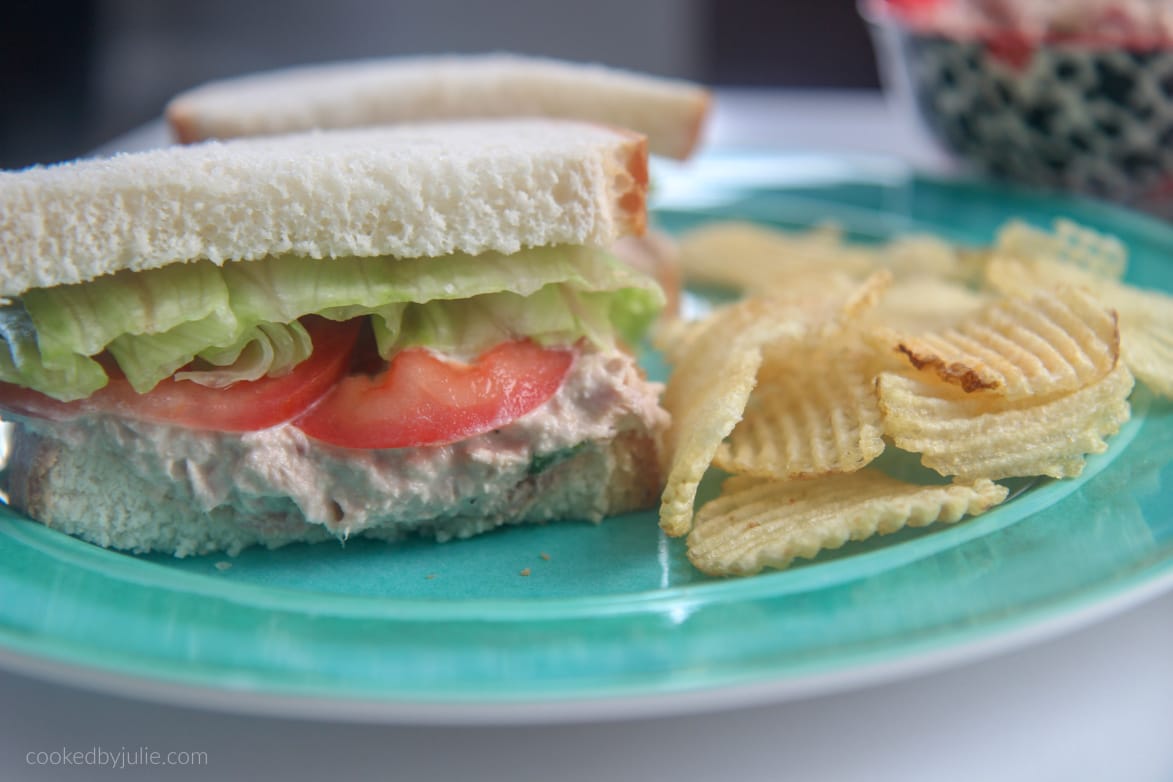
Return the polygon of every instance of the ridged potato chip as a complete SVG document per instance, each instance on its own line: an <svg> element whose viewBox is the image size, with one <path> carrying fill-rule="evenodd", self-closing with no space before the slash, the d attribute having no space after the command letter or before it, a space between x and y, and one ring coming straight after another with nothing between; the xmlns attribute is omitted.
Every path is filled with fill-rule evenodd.
<svg viewBox="0 0 1173 782"><path fill-rule="evenodd" d="M782 481L736 478L726 482L721 496L700 508L688 540L688 558L699 569L711 575L749 575L768 568L784 568L797 558L813 558L823 549L838 548L849 540L862 540L877 534L889 534L907 526L922 526L936 522L955 522L966 516L978 515L1007 498L1007 489L988 480L968 485L923 486L906 483L870 468L855 473L806 481Z"/></svg>
<svg viewBox="0 0 1173 782"><path fill-rule="evenodd" d="M1102 279L1122 279L1127 265L1127 249L1118 238L1065 219L1059 219L1054 222L1054 232L1047 232L1018 221L1011 221L999 231L993 249L994 255L1028 260L1053 261L1094 275Z"/></svg>
<svg viewBox="0 0 1173 782"><path fill-rule="evenodd" d="M684 535L691 528L696 490L720 444L741 418L762 361L761 343L753 329L762 329L765 306L762 301L750 299L724 309L707 318L690 337L687 349L682 350L665 390L663 405L672 415L673 420L665 439L665 451L667 455L666 486L661 500L660 526L670 536Z"/></svg>
<svg viewBox="0 0 1173 782"><path fill-rule="evenodd" d="M1163 296L1155 292L1136 291L1126 313L1121 316L1122 323L1121 348L1123 360L1136 377L1154 392L1168 399L1173 399L1173 297Z"/></svg>
<svg viewBox="0 0 1173 782"><path fill-rule="evenodd" d="M732 316L731 322L755 312L747 321L768 317L786 332L776 336L785 336L794 341L814 338L839 328L841 322L852 317L855 311L865 309L886 283L882 275L874 280L870 279L862 284L854 278L837 272L798 274L785 289L777 289L754 297L755 302L744 314ZM668 318L659 322L652 336L653 344L672 365L679 363L689 354L696 339L708 329L710 318L726 310L743 305L739 303L715 309L706 317L696 319Z"/></svg>
<svg viewBox="0 0 1173 782"><path fill-rule="evenodd" d="M912 334L949 328L975 313L994 299L991 295L970 289L957 283L929 277L902 279L898 276L874 308L866 315L865 328L887 328L907 334ZM880 349L889 349L891 344L883 344Z"/></svg>
<svg viewBox="0 0 1173 782"><path fill-rule="evenodd" d="M786 353L759 369L759 382L740 421L718 451L714 464L727 472L780 479L811 477L859 470L884 451L879 409L874 390L874 371L871 353L856 347L839 350L821 347Z"/></svg>
<svg viewBox="0 0 1173 782"><path fill-rule="evenodd" d="M815 301L792 291L785 296L748 298L714 313L673 352L681 359L675 364L664 395L663 405L674 418L666 436L667 470L666 486L661 502L660 525L669 536L687 534L692 522L692 507L699 482L711 464L721 444L742 417L765 355L786 353L843 329L850 319L867 310L890 281L889 272L877 273L865 281Z"/></svg>
<svg viewBox="0 0 1173 782"><path fill-rule="evenodd" d="M1092 292L1102 304L1115 310L1119 319L1120 349L1124 362L1139 380L1155 392L1167 398L1173 398L1173 296L1156 290L1142 289L1123 283L1100 277L1077 267L1046 259L1025 261L1008 258L994 258L987 268L987 285L1007 295L1020 295L1061 285L1079 285Z"/></svg>
<svg viewBox="0 0 1173 782"><path fill-rule="evenodd" d="M683 275L691 281L728 286L755 293L796 275L807 273L813 269L822 273L839 272L858 277L871 273L877 266L874 253L862 248L844 245L838 231L826 228L800 232L789 232L747 222L723 221L699 227L682 235L678 244Z"/></svg>
<svg viewBox="0 0 1173 782"><path fill-rule="evenodd" d="M910 281L933 280L959 285L975 285L981 281L984 264L984 255L960 248L938 237L919 234L894 237L878 249L881 265L893 272L897 281Z"/></svg>
<svg viewBox="0 0 1173 782"><path fill-rule="evenodd" d="M1062 478L1080 475L1086 454L1106 451L1105 437L1115 433L1130 416L1128 397L1134 382L1131 374L1122 362L1102 379L1078 391L1040 398L1011 399L988 393L967 393L959 387L928 378L885 372L877 378L877 390L884 430L899 449L921 454L923 464L943 475L954 476L963 481L1042 475Z"/></svg>
<svg viewBox="0 0 1173 782"><path fill-rule="evenodd" d="M906 236L878 245L849 245L836 231L822 230L794 234L745 224L709 224L682 241L686 277L735 287L754 297L698 322L665 322L655 340L675 368L664 403L675 418L667 439L668 480L660 523L672 536L688 532L688 556L699 569L715 575L748 575L879 533L980 513L1006 499L1008 491L993 480L1033 476L1072 477L1084 470L1086 455L1107 449L1105 439L1129 419L1133 373L1160 393L1173 397L1173 297L1122 284L1128 252L1117 239L1062 219L1048 232L1021 223L1006 225L991 248L967 250L927 236ZM867 467L884 450L885 438L955 482L948 486L915 486ZM719 498L693 513L698 483L711 464L731 473Z"/></svg>
<svg viewBox="0 0 1173 782"><path fill-rule="evenodd" d="M1065 286L1053 292L1041 292L1028 299L1007 296L950 329L938 332L906 335L890 334L887 339L918 369L930 370L945 382L961 386L966 391L986 390L1014 399L1077 390L1107 374L1118 361L1119 341L1115 312L1104 308L1089 291Z"/></svg>
<svg viewBox="0 0 1173 782"><path fill-rule="evenodd" d="M674 365L681 363L692 350L692 344L709 328L707 318L689 320L678 318L662 318L655 326L651 335L652 344L663 356L668 363Z"/></svg>

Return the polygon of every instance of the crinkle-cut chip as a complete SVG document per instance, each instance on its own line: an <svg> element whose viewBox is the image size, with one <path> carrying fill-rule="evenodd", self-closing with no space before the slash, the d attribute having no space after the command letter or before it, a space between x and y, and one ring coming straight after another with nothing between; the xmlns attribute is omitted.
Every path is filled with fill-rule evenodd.
<svg viewBox="0 0 1173 782"><path fill-rule="evenodd" d="M683 361L691 350L691 345L706 329L708 325L706 319L688 320L676 318L667 318L657 323L651 335L652 344L662 354L669 364L675 365Z"/></svg>
<svg viewBox="0 0 1173 782"><path fill-rule="evenodd" d="M775 285L781 280L814 269L824 272L842 272L858 278L876 269L875 253L864 248L844 245L838 231L823 229L801 232L789 232L743 221L722 221L701 226L681 235L678 246L681 266L686 280L727 286L753 292Z"/></svg>
<svg viewBox="0 0 1173 782"><path fill-rule="evenodd" d="M1063 284L1083 286L1092 291L1102 304L1115 310L1119 318L1120 352L1125 363L1138 379L1155 392L1167 398L1173 398L1173 296L1161 291L1139 288L1120 282L1100 278L1083 270L1051 260L1018 261L1006 258L992 260L987 270L987 284L995 290L1010 295L1018 295Z"/></svg>
<svg viewBox="0 0 1173 782"><path fill-rule="evenodd" d="M832 317L808 300L801 303L781 301L771 297L759 296L741 300L715 309L702 319L665 321L657 330L653 338L655 345L673 366L696 363L689 358L709 350L708 342L729 346L738 339L745 345L755 344L759 347L775 340L794 345L809 337L813 328L821 328L824 321Z"/></svg>
<svg viewBox="0 0 1173 782"><path fill-rule="evenodd" d="M836 327L848 307L861 307L855 299L860 292L878 284L869 280L862 286L858 280L843 274L810 272L795 276L786 287L770 289L752 298L714 309L701 318L693 319L674 318L661 321L652 335L653 344L672 365L678 364L689 352L695 340L709 329L713 317L725 317L729 323L749 322L769 316L776 324L791 323L789 335L795 339L821 335L825 331Z"/></svg>
<svg viewBox="0 0 1173 782"><path fill-rule="evenodd" d="M813 339L841 329L845 323L854 322L877 304L892 281L892 273L880 268L862 279L840 272L823 272L809 270L784 279L781 284L764 286L758 297L772 300L774 306L787 313L786 317L808 323L808 335Z"/></svg>
<svg viewBox="0 0 1173 782"><path fill-rule="evenodd" d="M653 343L671 365L677 365L690 353L696 340L709 330L713 317L724 318L728 329L734 324L768 323L764 332L772 335L767 339L758 340L770 350L774 342L778 350L789 352L795 344L823 340L839 332L858 319L879 301L883 292L891 282L891 273L881 269L862 281L840 274L810 274L797 276L792 284L715 310L708 317L697 320L668 319L659 324L653 336Z"/></svg>
<svg viewBox="0 0 1173 782"><path fill-rule="evenodd" d="M785 291L771 291L771 296L778 313L775 317L801 324L801 338L797 340L775 340L764 345L767 364L786 362L786 357L798 344L815 345L837 340L844 333L854 330L863 319L882 299L884 293L892 283L892 273L883 269L874 272L862 281L839 276L824 276L821 283L809 288L801 286L792 287Z"/></svg>
<svg viewBox="0 0 1173 782"><path fill-rule="evenodd" d="M1052 292L1039 292L1029 299L1011 297L1000 299L951 329L923 334L891 334L892 343L916 368L935 372L943 381L961 386L966 391L992 391L1010 398L1046 395L1079 389L1107 374L1116 365L1119 355L1119 339L1115 313L1105 308L1094 295L1084 289L1064 286Z"/></svg>
<svg viewBox="0 0 1173 782"><path fill-rule="evenodd" d="M953 326L991 302L990 295L970 289L957 283L931 278L901 279L897 278L872 310L866 314L865 328L885 327L908 334L945 329Z"/></svg>
<svg viewBox="0 0 1173 782"><path fill-rule="evenodd" d="M660 523L667 535L683 535L691 528L693 505L698 485L721 444L741 418L765 354L783 354L844 329L851 320L872 305L889 282L892 276L885 269L851 288L815 301L796 294L781 298L764 296L746 299L719 310L705 320L699 330L689 334L687 344L672 349L679 358L665 390L663 405L674 418L665 439L667 480L661 504Z"/></svg>
<svg viewBox="0 0 1173 782"><path fill-rule="evenodd" d="M761 344L782 329L770 319L761 300L749 299L713 314L706 319L682 352L666 387L662 405L672 414L672 423L665 437L666 470L667 478L660 509L660 526L671 537L686 534L691 527L696 490L719 446L741 418L762 360Z"/></svg>
<svg viewBox="0 0 1173 782"><path fill-rule="evenodd" d="M1127 316L1122 315L1122 352L1123 360L1136 377L1154 392L1166 398L1173 399L1173 321L1173 300L1167 300L1161 304L1165 309L1161 312L1142 313L1136 310L1130 311Z"/></svg>
<svg viewBox="0 0 1173 782"><path fill-rule="evenodd" d="M861 317L876 306L884 294L890 287L894 278L890 270L879 270L872 273L847 296L840 311L840 320L853 320Z"/></svg>
<svg viewBox="0 0 1173 782"><path fill-rule="evenodd" d="M762 366L757 383L741 420L718 451L714 464L727 472L782 479L801 478L856 471L874 460L884 449L879 410L874 391L874 371L870 352L857 347L838 351L824 347L796 350Z"/></svg>
<svg viewBox="0 0 1173 782"><path fill-rule="evenodd" d="M806 481L777 481L737 477L726 482L721 496L701 507L694 526L687 542L689 558L699 570L714 575L751 575L765 568L785 568L796 558L814 558L821 550L837 548L846 542L894 532L906 526L923 526L936 522L952 522L984 512L1006 499L1008 489L985 479L966 485L923 486L906 483L869 468L858 472Z"/></svg>
<svg viewBox="0 0 1173 782"><path fill-rule="evenodd" d="M695 327L689 326L668 353L676 360L662 402L674 419L665 438L667 480L661 504L660 522L667 535L684 535L692 526L692 507L698 485L721 444L741 418L765 355L784 355L800 347L838 334L875 302L891 280L891 273L883 269L866 280L814 299L800 291L746 299L717 311Z"/></svg>
<svg viewBox="0 0 1173 782"><path fill-rule="evenodd" d="M1023 260L1050 260L1085 271L1102 279L1122 279L1127 266L1127 248L1118 238L1062 218L1053 222L1053 232L1044 231L1019 221L1012 221L1003 226L998 234L993 249L995 255L1014 257Z"/></svg>
<svg viewBox="0 0 1173 782"><path fill-rule="evenodd" d="M1106 451L1105 437L1115 433L1131 414L1127 399L1134 382L1131 374L1122 362L1103 378L1080 390L1041 398L1010 399L990 394L969 394L958 387L930 378L885 372L877 377L877 389L884 430L899 449L921 454L924 466L963 481L1042 475L1062 478L1078 476L1084 467L1084 455Z"/></svg>
<svg viewBox="0 0 1173 782"><path fill-rule="evenodd" d="M880 249L881 263L894 273L897 282L927 280L949 282L960 285L978 284L981 279L985 256L959 247L938 237L925 234L912 234L894 238Z"/></svg>

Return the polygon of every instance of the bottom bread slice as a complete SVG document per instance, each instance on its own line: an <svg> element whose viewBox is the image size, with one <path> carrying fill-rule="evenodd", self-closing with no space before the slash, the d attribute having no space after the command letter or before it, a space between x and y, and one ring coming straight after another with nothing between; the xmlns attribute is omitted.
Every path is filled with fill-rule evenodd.
<svg viewBox="0 0 1173 782"><path fill-rule="evenodd" d="M662 487L658 448L668 417L657 404L659 385L647 382L629 356L616 352L579 355L560 391L537 410L500 429L450 445L372 451L340 449L314 442L291 425L245 434L186 431L167 426L109 418L68 422L22 422L14 427L6 479L10 503L37 521L100 545L140 553L156 551L185 556L224 551L233 554L251 545L277 546L362 536L396 539L411 533L445 539L471 536L502 525L570 519L593 520L654 505Z"/></svg>

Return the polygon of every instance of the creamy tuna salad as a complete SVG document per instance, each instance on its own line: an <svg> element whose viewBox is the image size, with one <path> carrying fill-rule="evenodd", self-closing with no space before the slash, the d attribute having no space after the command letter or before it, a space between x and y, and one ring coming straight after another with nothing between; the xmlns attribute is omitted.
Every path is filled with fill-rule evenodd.
<svg viewBox="0 0 1173 782"><path fill-rule="evenodd" d="M399 449L349 450L318 443L288 424L244 434L197 431L103 416L31 427L62 444L56 462L86 459L84 474L93 474L96 459L111 503L150 501L151 486L168 485L169 496L157 500L190 505L192 514L207 514L207 539L174 539L174 529L185 529L184 518L142 529L137 551L174 548L179 556L222 547L234 552L262 538L271 543L348 537L363 534L396 539L410 530L443 539L468 536L498 525L542 517L553 509L562 516L598 520L603 515L596 481L609 479L612 470L606 444L626 433L656 441L668 424L668 415L656 404L661 386L646 382L634 359L625 353L581 348L559 391L543 405L507 426L454 444ZM555 481L560 489L552 497L544 487ZM76 532L94 539L95 533L79 527ZM232 519L233 531L218 528ZM647 452L655 459L654 442Z"/></svg>

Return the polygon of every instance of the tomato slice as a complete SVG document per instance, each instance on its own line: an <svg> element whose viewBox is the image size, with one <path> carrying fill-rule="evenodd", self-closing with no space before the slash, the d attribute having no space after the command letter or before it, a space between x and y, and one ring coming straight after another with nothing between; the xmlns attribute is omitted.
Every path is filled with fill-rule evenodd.
<svg viewBox="0 0 1173 782"><path fill-rule="evenodd" d="M317 404L293 423L316 440L348 448L395 448L450 443L504 426L541 405L558 390L573 361L572 350L542 348L528 339L502 343L469 363L452 361L420 347L398 352L381 376L348 375Z"/></svg>
<svg viewBox="0 0 1173 782"><path fill-rule="evenodd" d="M124 378L112 377L106 386L81 401L62 402L34 391L0 382L0 410L27 416L63 420L89 414L106 413L133 419L181 426L193 429L239 432L263 429L289 421L302 413L333 387L349 368L353 348L363 321L334 322L319 318L305 318L303 322L313 342L313 354L286 375L238 382L224 388L211 388L186 380L166 379L144 395L136 392Z"/></svg>

